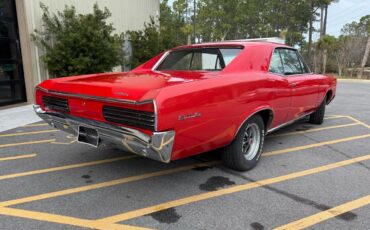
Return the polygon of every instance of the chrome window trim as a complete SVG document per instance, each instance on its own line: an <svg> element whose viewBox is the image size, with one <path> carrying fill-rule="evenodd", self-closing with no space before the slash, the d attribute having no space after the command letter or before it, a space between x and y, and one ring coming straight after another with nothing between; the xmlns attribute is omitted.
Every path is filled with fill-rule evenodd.
<svg viewBox="0 0 370 230"><path fill-rule="evenodd" d="M154 65L152 68L152 71L157 71L157 69L159 66L169 54L171 51L166 51L162 56Z"/></svg>

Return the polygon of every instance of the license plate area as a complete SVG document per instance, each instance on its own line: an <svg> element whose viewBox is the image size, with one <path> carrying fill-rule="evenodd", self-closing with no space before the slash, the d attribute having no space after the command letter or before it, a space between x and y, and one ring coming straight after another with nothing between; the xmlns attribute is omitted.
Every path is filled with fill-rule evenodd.
<svg viewBox="0 0 370 230"><path fill-rule="evenodd" d="M78 136L77 141L80 143L82 143L90 145L94 147L98 147L99 143L99 135L97 131L97 130L90 128L82 126L79 126L78 131Z"/></svg>

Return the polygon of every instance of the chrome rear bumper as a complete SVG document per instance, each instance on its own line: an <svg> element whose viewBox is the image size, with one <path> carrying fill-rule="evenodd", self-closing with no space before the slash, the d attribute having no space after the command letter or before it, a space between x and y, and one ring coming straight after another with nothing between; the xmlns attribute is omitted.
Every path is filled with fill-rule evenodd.
<svg viewBox="0 0 370 230"><path fill-rule="evenodd" d="M101 143L114 144L118 147L126 151L166 163L170 162L174 141L175 133L174 131L160 132L155 132L150 136L137 130L113 125L84 118L77 117L62 113L54 112L46 112L39 105L34 105L34 109L37 115L53 127L77 136L78 134L79 126L90 128L97 130Z"/></svg>

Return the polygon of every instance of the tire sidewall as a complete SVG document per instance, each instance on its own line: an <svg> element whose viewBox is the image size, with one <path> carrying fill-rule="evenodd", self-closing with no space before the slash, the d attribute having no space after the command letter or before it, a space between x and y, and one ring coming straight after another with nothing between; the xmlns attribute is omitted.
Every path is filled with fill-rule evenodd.
<svg viewBox="0 0 370 230"><path fill-rule="evenodd" d="M265 131L265 127L264 123L262 119L259 115L252 117L246 121L240 129L233 144L232 143L233 147L232 151L234 152L236 159L234 160L237 160L243 171L244 170L248 170L256 166L261 156L264 143ZM242 148L241 148L245 130L246 129L248 125L253 124L253 123L257 124L260 130L260 141L258 151L256 155L253 159L249 160L247 160L242 152Z"/></svg>

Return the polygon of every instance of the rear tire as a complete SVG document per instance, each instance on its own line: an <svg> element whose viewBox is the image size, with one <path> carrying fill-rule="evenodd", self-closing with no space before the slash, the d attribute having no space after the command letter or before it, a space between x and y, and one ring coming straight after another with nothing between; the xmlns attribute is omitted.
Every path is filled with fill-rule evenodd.
<svg viewBox="0 0 370 230"><path fill-rule="evenodd" d="M265 125L261 116L257 115L247 120L242 126L238 132L235 139L230 145L225 148L223 155L224 164L228 167L235 170L241 171L245 171L249 170L253 168L257 165L261 155L264 142L265 130Z"/></svg>
<svg viewBox="0 0 370 230"><path fill-rule="evenodd" d="M310 116L310 120L309 118L310 123L315 124L321 125L323 123L324 119L326 104L326 97L325 97L319 108L312 114Z"/></svg>

